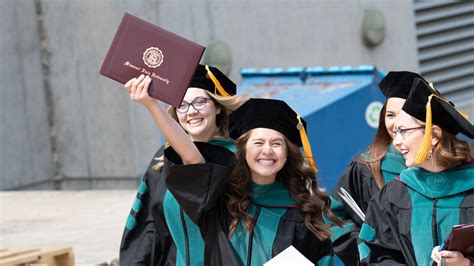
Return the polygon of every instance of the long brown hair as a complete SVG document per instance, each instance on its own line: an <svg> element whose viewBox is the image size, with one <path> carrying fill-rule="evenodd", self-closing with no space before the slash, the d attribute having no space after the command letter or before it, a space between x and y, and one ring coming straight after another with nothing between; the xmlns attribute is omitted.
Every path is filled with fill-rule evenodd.
<svg viewBox="0 0 474 266"><path fill-rule="evenodd" d="M288 155L287 160L284 166L277 174L276 179L286 185L293 198L296 200L296 205L305 218L304 221L306 226L318 239L323 240L331 237L329 226L322 221L322 213L326 214L328 218L336 224L342 226L342 222L338 220L330 210L330 199L327 194L319 190L313 172L306 163L304 158L298 147L285 138L285 140L288 150ZM251 184L251 176L250 169L245 159L246 151L245 147L252 131L249 131L241 136L236 142L237 149L236 156L237 160L236 165L228 180L227 197L226 205L232 219L229 229L229 239L235 231L241 219L245 229L249 232L253 231L255 225L252 217L247 211L252 200L249 192ZM310 184L310 190L308 190L307 184Z"/></svg>
<svg viewBox="0 0 474 266"><path fill-rule="evenodd" d="M385 156L387 154L388 148L392 140L392 139L387 130L385 122L385 119L387 104L388 101L386 100L381 110L379 117L379 123L377 131L375 136L367 150L367 156L363 157L358 155L357 160L366 163L371 171L374 179L378 187L381 188L384 186L385 181L383 176L381 172L381 161Z"/></svg>

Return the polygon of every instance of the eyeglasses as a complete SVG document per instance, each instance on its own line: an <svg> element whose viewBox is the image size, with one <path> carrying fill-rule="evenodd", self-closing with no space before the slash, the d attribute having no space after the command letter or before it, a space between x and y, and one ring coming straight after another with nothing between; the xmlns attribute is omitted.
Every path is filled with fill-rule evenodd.
<svg viewBox="0 0 474 266"><path fill-rule="evenodd" d="M418 126L420 127L406 128L402 128L398 127L394 132L395 135L400 134L404 141L407 136L407 132L411 130L425 129L424 128L426 127L422 126Z"/></svg>
<svg viewBox="0 0 474 266"><path fill-rule="evenodd" d="M182 103L178 108L177 106L176 111L181 114L187 113L189 109L189 106L192 106L196 111L202 110L205 108L206 104L212 98L206 97L197 97L199 98L195 98L192 102L188 103L189 102L183 101Z"/></svg>

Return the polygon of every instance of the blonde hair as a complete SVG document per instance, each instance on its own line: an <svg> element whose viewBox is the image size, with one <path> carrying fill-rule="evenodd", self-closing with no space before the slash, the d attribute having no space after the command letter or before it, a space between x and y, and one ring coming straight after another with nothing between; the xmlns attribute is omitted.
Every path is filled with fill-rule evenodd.
<svg viewBox="0 0 474 266"><path fill-rule="evenodd" d="M216 116L216 121L218 129L216 133L211 139L229 139L229 116L231 112L235 110L239 107L249 99L248 97L235 95L233 96L227 97L215 95L207 90L204 90L211 98L217 108L221 108L221 112ZM168 105L167 110L168 114L176 121L179 123L179 120L177 116L176 109L174 106ZM154 160L158 161L153 167L153 169L158 170L162 169L163 163L163 156L155 157ZM165 148L169 146L169 144L165 142Z"/></svg>

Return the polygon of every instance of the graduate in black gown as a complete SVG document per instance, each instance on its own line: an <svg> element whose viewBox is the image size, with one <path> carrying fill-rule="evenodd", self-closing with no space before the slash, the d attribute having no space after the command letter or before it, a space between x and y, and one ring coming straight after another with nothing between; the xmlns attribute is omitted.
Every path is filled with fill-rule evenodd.
<svg viewBox="0 0 474 266"><path fill-rule="evenodd" d="M145 172L129 215L126 222L120 249L120 265L202 265L204 260L204 242L198 228L182 210L176 200L166 187L163 170L163 149L167 144L158 150ZM178 108L170 106L166 112L159 106L159 102L148 95L147 90L151 80L149 77L141 76L128 82L125 87L131 98L146 107L152 115L160 128L166 140L172 143L191 143L195 141L209 142L223 147L231 151L235 150L234 141L229 137L228 118L230 111L238 106L239 99L235 97L227 97L236 93L236 85L227 77L215 67L199 65L190 83L182 105Z"/></svg>
<svg viewBox="0 0 474 266"><path fill-rule="evenodd" d="M349 193L360 208L365 213L370 200L385 184L393 180L402 170L406 169L405 161L401 153L393 147L392 141L395 136L394 131L395 120L403 105L409 93L415 78L422 78L416 73L404 71L391 71L379 82L379 87L383 93L387 98L380 113L378 129L372 142L365 152L359 155L354 159L343 173L333 191L331 198L331 209L338 217L346 222L343 228L336 226L331 227L334 250L337 256L343 261L346 266L355 265L359 265L359 260L357 244L357 240L363 221L339 196L340 188L344 188Z"/></svg>
<svg viewBox="0 0 474 266"><path fill-rule="evenodd" d="M197 145L202 156L200 164L183 165L179 153L171 148L165 149L165 169L167 173L166 184L184 210L195 223L199 225L205 241L205 265L261 265L292 245L309 260L318 265L332 265L333 258L329 227L324 224L322 217L323 213L338 223L329 209L329 197L324 193L319 191L315 178L316 168L312 159L305 131L305 122L283 101L267 99L251 99L230 115L231 134L236 140L237 151L235 156L230 152L217 146L201 143ZM298 148L306 144L306 159Z"/></svg>
<svg viewBox="0 0 474 266"><path fill-rule="evenodd" d="M474 166L471 161L470 152L468 143L456 137L459 132L470 138L474 138L474 127L463 114L456 109L453 104L445 99L424 80L417 78L405 103L395 123L396 127L393 145L403 154L408 168L400 173L399 177L384 186L380 192L370 201L365 220L359 235L359 249L361 262L365 265L430 265L432 250L445 240L454 225L474 222ZM457 256L447 258L445 265L469 265L470 261L458 252L451 252Z"/></svg>

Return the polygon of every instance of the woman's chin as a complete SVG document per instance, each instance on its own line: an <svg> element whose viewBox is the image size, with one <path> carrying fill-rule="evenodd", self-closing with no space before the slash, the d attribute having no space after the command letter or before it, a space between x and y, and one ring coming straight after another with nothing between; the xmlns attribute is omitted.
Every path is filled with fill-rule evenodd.
<svg viewBox="0 0 474 266"><path fill-rule="evenodd" d="M408 167L412 167L417 166L415 162L413 160L409 159L408 158L405 162L405 165Z"/></svg>
<svg viewBox="0 0 474 266"><path fill-rule="evenodd" d="M194 139L199 139L200 137L204 135L205 129L201 128L189 128L191 129L187 129L189 130L187 131L190 136Z"/></svg>

